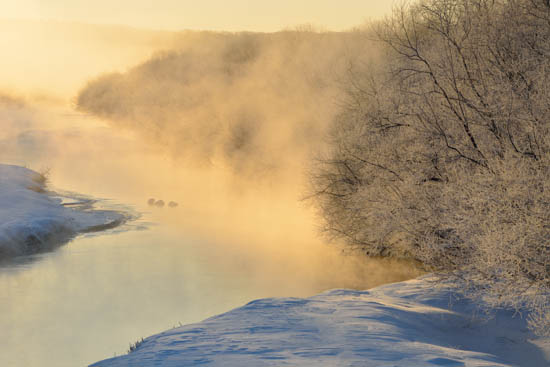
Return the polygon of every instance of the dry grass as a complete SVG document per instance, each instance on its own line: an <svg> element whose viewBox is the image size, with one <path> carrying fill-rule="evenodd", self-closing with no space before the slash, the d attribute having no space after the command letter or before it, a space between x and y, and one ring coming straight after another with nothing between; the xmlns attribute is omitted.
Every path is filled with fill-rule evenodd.
<svg viewBox="0 0 550 367"><path fill-rule="evenodd" d="M40 193L45 193L46 191L46 186L49 180L50 173L50 169L46 168L36 173L32 176L32 181L36 184L27 187L29 190Z"/></svg>

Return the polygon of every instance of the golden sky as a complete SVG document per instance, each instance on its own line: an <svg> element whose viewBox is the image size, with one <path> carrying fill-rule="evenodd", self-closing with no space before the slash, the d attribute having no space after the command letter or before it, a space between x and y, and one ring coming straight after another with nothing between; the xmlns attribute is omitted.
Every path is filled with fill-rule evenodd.
<svg viewBox="0 0 550 367"><path fill-rule="evenodd" d="M217 0L0 0L0 17L16 19L40 19L83 22L101 24L115 24L157 29L175 30L186 29L273 31L308 23L332 30L343 30L361 24L369 18L377 18L390 12L393 0Z"/></svg>

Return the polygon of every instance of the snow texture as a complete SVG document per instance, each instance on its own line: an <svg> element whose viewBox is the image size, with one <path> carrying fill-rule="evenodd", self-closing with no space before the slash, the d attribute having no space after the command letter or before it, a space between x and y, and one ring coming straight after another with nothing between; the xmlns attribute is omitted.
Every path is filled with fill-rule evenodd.
<svg viewBox="0 0 550 367"><path fill-rule="evenodd" d="M456 291L449 287L437 287L427 278L413 280L379 287L369 291L333 290L307 299L295 298L267 299L256 300L242 307L199 323L176 328L148 338L139 344L135 350L127 355L98 362L92 367L152 366L175 367L204 365L213 366L385 366L427 367L435 366L550 366L546 354L550 350L548 340L535 340L525 326L525 320L512 312L498 310L492 319L475 317L476 306L469 301L456 298Z"/></svg>
<svg viewBox="0 0 550 367"><path fill-rule="evenodd" d="M10 165L0 164L0 260L17 256L47 251L66 242L79 233L92 232L114 227L119 225L130 218L119 212L107 210L93 210L93 200L74 195L61 197L52 192L46 191L45 182L45 177L27 168Z"/></svg>

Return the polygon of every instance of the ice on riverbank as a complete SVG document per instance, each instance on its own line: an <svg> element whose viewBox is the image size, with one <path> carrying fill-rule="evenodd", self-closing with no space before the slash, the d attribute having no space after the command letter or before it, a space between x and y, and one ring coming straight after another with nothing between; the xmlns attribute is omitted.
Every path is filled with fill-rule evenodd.
<svg viewBox="0 0 550 367"><path fill-rule="evenodd" d="M76 198L56 196L56 193L46 192L45 177L27 168L10 165L0 164L0 259L46 251L64 243L79 233L97 231L117 226L129 219L127 215L115 211L105 210L94 210L91 205L92 202Z"/></svg>
<svg viewBox="0 0 550 367"><path fill-rule="evenodd" d="M196 324L181 327L147 338L130 354L96 363L92 367L148 367L152 366L177 367L202 365L215 366L383 366L427 367L432 366L549 366L550 341L542 339L534 340L534 336L525 328L525 320L511 312L499 311L492 320L474 318L475 305L466 300L458 300L452 288L435 289L432 283L423 278L379 287L369 291L334 290L306 299L292 298L264 299L251 302L245 306Z"/></svg>

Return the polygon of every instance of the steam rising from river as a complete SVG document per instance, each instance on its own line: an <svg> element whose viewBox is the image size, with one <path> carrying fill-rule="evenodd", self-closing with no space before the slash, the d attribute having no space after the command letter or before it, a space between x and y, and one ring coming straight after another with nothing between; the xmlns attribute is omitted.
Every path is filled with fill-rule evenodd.
<svg viewBox="0 0 550 367"><path fill-rule="evenodd" d="M147 144L161 144L175 157L190 165L202 167L209 166L234 170L235 176L256 179L275 174L295 178L303 176L305 163L313 150L318 150L323 142L323 137L338 108L341 91L339 84L346 75L349 67L373 52L373 47L363 32L325 33L308 30L298 30L270 34L197 32L183 35L177 49L160 53L124 73L105 74L90 82L78 95L77 105L80 110L108 119L113 126L141 132Z"/></svg>
<svg viewBox="0 0 550 367"><path fill-rule="evenodd" d="M322 146L324 134L339 106L340 83L351 63L373 52L363 33L325 33L290 31L270 34L183 33L177 36L173 50L162 52L125 72L106 74L88 83L75 100L82 115L50 100L14 97L4 93L0 100L0 161L25 165L35 169L50 168L50 183L58 187L129 203L139 210L150 211L153 220L165 223L176 232L211 241L220 255L220 266L242 266L258 276L273 278L273 287L293 274L295 281L308 284L312 293L335 287L367 288L382 283L401 280L418 274L412 266L341 255L341 247L326 244L316 231L314 216L301 199L305 185L305 169L312 154ZM151 209L145 202L151 197L180 203L178 208ZM174 256L178 256L180 244L173 243Z"/></svg>

